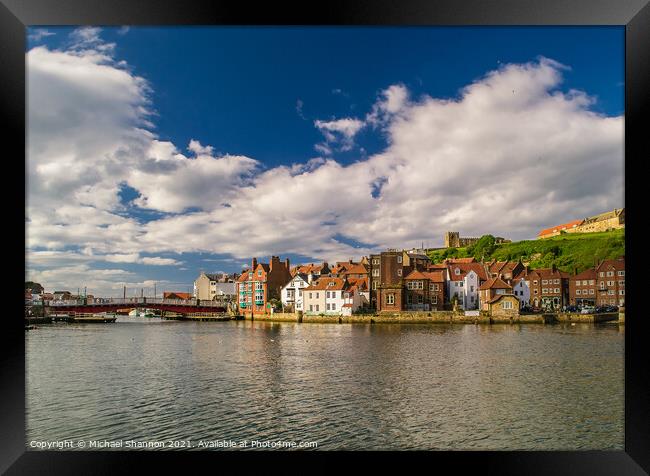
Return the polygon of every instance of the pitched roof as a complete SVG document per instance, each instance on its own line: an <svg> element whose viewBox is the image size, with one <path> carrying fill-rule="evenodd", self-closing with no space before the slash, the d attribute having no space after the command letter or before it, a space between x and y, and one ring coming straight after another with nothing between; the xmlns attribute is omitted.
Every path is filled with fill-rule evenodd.
<svg viewBox="0 0 650 476"><path fill-rule="evenodd" d="M510 296L516 299L516 297L512 294L497 294L491 299L486 302L489 304L490 304L494 303L499 300L505 297Z"/></svg>
<svg viewBox="0 0 650 476"><path fill-rule="evenodd" d="M460 263L448 265L448 271L449 279L453 281L458 281L463 280L470 271L474 271L478 275L479 279L484 280L488 279L483 263L474 262L472 263ZM457 275L455 271L456 269L460 269L460 274Z"/></svg>
<svg viewBox="0 0 650 476"><path fill-rule="evenodd" d="M411 280L415 279L428 280L436 282L444 282L444 275L442 271L434 272L414 270L410 274L403 279L407 280Z"/></svg>
<svg viewBox="0 0 650 476"><path fill-rule="evenodd" d="M512 286L501 279L497 277L491 278L481 285L479 289L481 290L494 289L512 289Z"/></svg>
<svg viewBox="0 0 650 476"><path fill-rule="evenodd" d="M556 232L562 231L568 229L581 225L585 221L581 219L582 220L574 220L567 223L544 229L538 233L538 236L542 236Z"/></svg>
<svg viewBox="0 0 650 476"><path fill-rule="evenodd" d="M596 271L600 271L603 268L613 267L616 270L625 270L625 261L623 256L617 259L613 259L605 260L597 266Z"/></svg>
<svg viewBox="0 0 650 476"><path fill-rule="evenodd" d="M243 282L248 280L249 278L249 273L248 271L244 271L241 275L237 280L237 282Z"/></svg>
<svg viewBox="0 0 650 476"><path fill-rule="evenodd" d="M348 267L350 268L345 269L344 274L367 274L368 270L364 265L360 264L355 264Z"/></svg>
<svg viewBox="0 0 650 476"><path fill-rule="evenodd" d="M476 262L475 258L473 257L470 257L466 258L448 258L444 260L444 262L450 264L467 263L471 263Z"/></svg>
<svg viewBox="0 0 650 476"><path fill-rule="evenodd" d="M304 289L308 291L315 290L342 290L346 288L348 284L345 279L334 277L322 277L313 282L309 287Z"/></svg>

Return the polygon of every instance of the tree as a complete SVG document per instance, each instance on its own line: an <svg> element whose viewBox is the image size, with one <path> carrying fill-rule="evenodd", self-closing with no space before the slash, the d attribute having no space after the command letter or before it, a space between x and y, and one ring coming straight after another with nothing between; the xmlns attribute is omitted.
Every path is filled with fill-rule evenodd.
<svg viewBox="0 0 650 476"><path fill-rule="evenodd" d="M492 235L483 235L476 243L472 248L471 252L475 259L479 260L486 259L491 256L496 248L496 238Z"/></svg>
<svg viewBox="0 0 650 476"><path fill-rule="evenodd" d="M41 284L34 282L30 281L26 281L25 284L25 290L31 289L33 294L42 294L44 290L43 286Z"/></svg>

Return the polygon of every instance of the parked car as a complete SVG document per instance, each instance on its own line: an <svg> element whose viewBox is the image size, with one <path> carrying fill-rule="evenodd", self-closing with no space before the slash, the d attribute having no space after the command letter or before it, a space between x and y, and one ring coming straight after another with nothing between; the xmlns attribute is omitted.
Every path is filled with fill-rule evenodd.
<svg viewBox="0 0 650 476"><path fill-rule="evenodd" d="M584 308L583 306L580 312L582 314L592 314L597 312L596 308L595 308L591 306L585 306Z"/></svg>
<svg viewBox="0 0 650 476"><path fill-rule="evenodd" d="M565 312L573 313L581 311L580 310L580 308L578 306L574 305L570 305L565 307Z"/></svg>
<svg viewBox="0 0 650 476"><path fill-rule="evenodd" d="M618 310L618 306L608 305L607 306L603 306L603 312L617 312Z"/></svg>

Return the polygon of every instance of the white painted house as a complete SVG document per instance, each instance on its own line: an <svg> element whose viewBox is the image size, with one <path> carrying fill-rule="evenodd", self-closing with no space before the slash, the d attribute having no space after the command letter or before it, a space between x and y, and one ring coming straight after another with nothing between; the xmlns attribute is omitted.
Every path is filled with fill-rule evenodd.
<svg viewBox="0 0 650 476"><path fill-rule="evenodd" d="M286 285L281 288L281 301L285 307L293 307L294 311L303 311L303 290L309 286L310 279L306 274L298 273Z"/></svg>
<svg viewBox="0 0 650 476"><path fill-rule="evenodd" d="M344 303L346 303L344 293L348 286L347 281L341 278L333 277L322 277L313 282L310 286L304 289L303 293L304 313L315 315L321 314L328 315L341 315Z"/></svg>
<svg viewBox="0 0 650 476"><path fill-rule="evenodd" d="M466 310L474 310L479 309L479 288L482 280L485 280L479 276L480 269L477 268L478 263L463 263L459 264L450 264L448 268L447 279L447 295L450 303L454 296L458 296L458 303L459 309ZM484 270L481 274L485 275Z"/></svg>
<svg viewBox="0 0 650 476"><path fill-rule="evenodd" d="M511 284L513 288L513 293L518 299L520 303L520 307L526 305L530 305L530 282L523 278L519 278L512 280Z"/></svg>

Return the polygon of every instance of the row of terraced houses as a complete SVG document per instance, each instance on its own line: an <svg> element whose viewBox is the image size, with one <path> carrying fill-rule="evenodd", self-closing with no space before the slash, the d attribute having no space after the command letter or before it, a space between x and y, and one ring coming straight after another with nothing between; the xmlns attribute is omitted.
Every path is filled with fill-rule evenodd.
<svg viewBox="0 0 650 476"><path fill-rule="evenodd" d="M257 315L273 313L272 301L281 302L284 311L318 315L347 315L362 311L389 312L402 311L433 311L450 309L491 311L494 307L517 310L525 305L550 310L558 310L568 305L608 305L625 306L625 257L603 261L593 268L579 273L570 274L555 268L531 269L520 261L504 261L478 262L473 258L449 259L434 265L423 250L400 250L392 249L353 261L300 265L291 267L289 261L273 256L268 264L253 258L250 268L243 271L236 283L237 306L240 313Z"/></svg>

